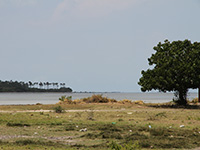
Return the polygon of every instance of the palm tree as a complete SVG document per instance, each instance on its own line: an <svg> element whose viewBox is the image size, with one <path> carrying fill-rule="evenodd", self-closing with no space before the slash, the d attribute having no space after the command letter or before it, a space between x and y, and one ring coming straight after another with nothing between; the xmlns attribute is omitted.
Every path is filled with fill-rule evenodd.
<svg viewBox="0 0 200 150"><path fill-rule="evenodd" d="M45 86L47 86L45 81L44 83L43 81L44 88L45 90ZM46 87L46 89L47 89L47 88Z"/></svg>
<svg viewBox="0 0 200 150"><path fill-rule="evenodd" d="M65 83L63 83L63 87L65 88Z"/></svg>
<svg viewBox="0 0 200 150"><path fill-rule="evenodd" d="M52 83L53 87L53 89L55 89L54 86L56 86L56 83Z"/></svg>
<svg viewBox="0 0 200 150"><path fill-rule="evenodd" d="M60 83L60 87L64 88L65 87L65 83Z"/></svg>
<svg viewBox="0 0 200 150"><path fill-rule="evenodd" d="M44 87L43 86L43 83L41 81L39 84L40 88Z"/></svg>
<svg viewBox="0 0 200 150"><path fill-rule="evenodd" d="M36 88L38 88L38 82L34 82L34 88L36 84Z"/></svg>
<svg viewBox="0 0 200 150"><path fill-rule="evenodd" d="M58 90L59 84L58 83L55 83Z"/></svg>
<svg viewBox="0 0 200 150"><path fill-rule="evenodd" d="M50 83L48 82L46 82L47 89L49 89L49 87Z"/></svg>
<svg viewBox="0 0 200 150"><path fill-rule="evenodd" d="M34 85L30 80L28 83L30 88L32 88L33 84Z"/></svg>

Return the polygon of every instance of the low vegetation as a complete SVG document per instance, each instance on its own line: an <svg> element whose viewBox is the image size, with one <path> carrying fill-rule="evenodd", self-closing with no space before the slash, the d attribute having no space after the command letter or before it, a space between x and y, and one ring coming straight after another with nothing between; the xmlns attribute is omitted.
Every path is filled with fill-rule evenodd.
<svg viewBox="0 0 200 150"><path fill-rule="evenodd" d="M60 100L59 104L82 104L97 103L113 103L128 104L139 104L143 105L144 103L144 102L140 100L136 101L132 101L127 99L121 100L120 101L113 99L105 97L104 97L101 95L93 95L90 97L85 98L81 99L78 99L72 100L72 96L67 96L69 97L63 96L62 96L58 99Z"/></svg>
<svg viewBox="0 0 200 150"><path fill-rule="evenodd" d="M96 95L89 98L78 100L81 102L74 103L71 97L65 97L59 104L49 105L0 106L0 109L5 111L0 113L0 143L2 149L58 149L62 150L67 149L71 150L78 149L87 150L91 149L104 150L125 150L172 149L178 150L183 149L190 149L200 147L200 115L199 108L193 109L166 107L161 107L161 104L145 104L141 101L134 102L127 100L123 100L119 102L112 100L110 102L108 98L104 98L100 95ZM171 103L169 103L162 106L170 106ZM50 112L44 110L47 109L53 110ZM39 111L29 111L34 109ZM65 102L67 101L71 101L71 103Z"/></svg>

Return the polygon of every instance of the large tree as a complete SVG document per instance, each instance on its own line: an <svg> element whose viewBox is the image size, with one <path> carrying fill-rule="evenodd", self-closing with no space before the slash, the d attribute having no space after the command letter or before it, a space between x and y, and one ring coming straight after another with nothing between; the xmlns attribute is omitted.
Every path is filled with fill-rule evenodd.
<svg viewBox="0 0 200 150"><path fill-rule="evenodd" d="M193 88L191 89L199 88L200 84L200 43L196 42L192 43L192 42L188 40L168 42L170 41L166 40L165 39L164 43L159 42L153 49L157 52L148 58L149 64L153 68L146 71L142 70L142 76L137 84L141 85L141 89L144 93L145 91L158 90L163 92L170 91L174 91L177 95L176 102L181 105L187 105L187 95L188 89Z"/></svg>

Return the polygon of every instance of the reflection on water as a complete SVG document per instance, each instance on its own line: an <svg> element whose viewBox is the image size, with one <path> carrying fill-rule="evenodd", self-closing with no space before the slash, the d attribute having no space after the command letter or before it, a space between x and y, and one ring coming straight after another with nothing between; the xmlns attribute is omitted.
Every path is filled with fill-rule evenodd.
<svg viewBox="0 0 200 150"><path fill-rule="evenodd" d="M0 93L0 105L4 105L17 104L15 105L22 104L34 104L38 103L47 104L54 104L58 102L59 97L66 95L67 96L72 96L73 99L78 99L88 97L93 95L94 94L101 94L106 97L111 98L113 98L117 100L127 99L132 100L143 100L144 102L151 103L157 103L168 102L172 100L174 96L174 94L172 93ZM188 97L190 100L196 97L197 97L197 93L189 93Z"/></svg>

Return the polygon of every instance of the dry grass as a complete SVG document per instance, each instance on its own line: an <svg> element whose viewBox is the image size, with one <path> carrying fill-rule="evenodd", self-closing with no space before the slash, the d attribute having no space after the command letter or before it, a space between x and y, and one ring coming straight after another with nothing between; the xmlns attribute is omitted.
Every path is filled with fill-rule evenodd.
<svg viewBox="0 0 200 150"><path fill-rule="evenodd" d="M120 147L130 146L129 142L137 141L139 147L143 149L186 149L198 147L200 146L200 112L198 106L194 109L190 108L188 109L176 107L171 103L165 104L145 104L141 101L134 102L127 100L123 100L119 102L114 102L100 96L95 96L80 101L82 102L68 103L64 101L55 105L26 105L4 106L0 106L0 110L7 110L11 112L4 113L0 113L0 144L3 149L98 149L109 149L112 141ZM66 113L44 112L17 112L17 110L52 110L59 105ZM69 111L67 110L80 110L78 111Z"/></svg>
<svg viewBox="0 0 200 150"><path fill-rule="evenodd" d="M54 113L55 112L47 113L19 113L15 112L9 113L0 113L0 139L5 150L6 149L13 146L8 146L9 144L19 148L19 143L25 150L29 145L29 148L42 147L43 144L48 149L74 149L78 148L85 149L108 149L108 144L112 141L116 141L119 145L128 144L125 142L136 140L143 149L154 148L154 149L169 148L167 149L175 148L179 149L196 147L200 145L200 129L199 125L200 119L200 113L198 109L185 109L159 108L149 107L145 105L138 105L131 103L123 104L119 103L95 104L78 104L74 105L64 104L60 107L66 107L75 106L79 108L94 108L89 110L87 109L78 112ZM80 130L87 128L87 132L80 132ZM180 129L180 125L184 125L184 127ZM102 111L94 111L98 109ZM83 105L89 105L87 107ZM151 128L148 128L150 124ZM38 142L39 140L43 142Z"/></svg>

